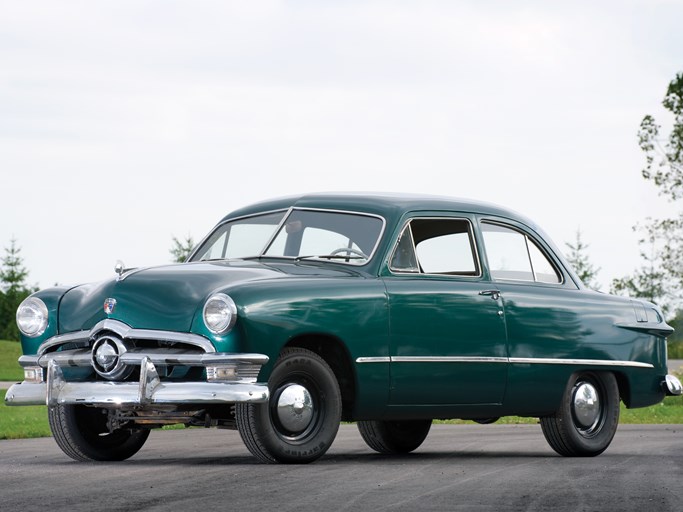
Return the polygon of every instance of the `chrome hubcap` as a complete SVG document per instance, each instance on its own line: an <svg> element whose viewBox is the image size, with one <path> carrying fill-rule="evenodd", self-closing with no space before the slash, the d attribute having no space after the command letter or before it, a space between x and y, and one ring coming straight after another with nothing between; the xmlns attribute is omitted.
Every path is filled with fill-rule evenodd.
<svg viewBox="0 0 683 512"><path fill-rule="evenodd" d="M595 425L599 418L601 407L600 399L596 388L590 383L583 382L576 387L573 402L574 416L577 423L581 428L588 429Z"/></svg>
<svg viewBox="0 0 683 512"><path fill-rule="evenodd" d="M304 431L310 424L314 415L314 410L312 397L309 391L305 387L298 384L289 384L280 394L277 401L277 414L280 424L287 430L294 433Z"/></svg>

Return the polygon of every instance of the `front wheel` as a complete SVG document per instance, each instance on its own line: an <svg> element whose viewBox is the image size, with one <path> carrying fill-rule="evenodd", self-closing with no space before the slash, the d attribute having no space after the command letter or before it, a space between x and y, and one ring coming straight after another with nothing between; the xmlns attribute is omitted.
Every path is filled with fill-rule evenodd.
<svg viewBox="0 0 683 512"><path fill-rule="evenodd" d="M107 411L103 409L93 408L80 405L57 405L48 407L48 416L49 424L55 440L64 453L73 459L79 461L119 461L127 459L139 451L146 441L149 435L149 430L142 429L130 430L121 429L110 432L107 426Z"/></svg>
<svg viewBox="0 0 683 512"><path fill-rule="evenodd" d="M620 398L617 382L612 373L583 372L572 376L565 389L560 408L554 415L540 418L543 433L550 446L559 454L565 456L595 456L601 454L610 444L615 434L618 425Z"/></svg>
<svg viewBox="0 0 683 512"><path fill-rule="evenodd" d="M418 448L426 438L431 428L432 420L419 420L385 421L372 420L368 421L358 421L357 426L362 438L371 449L383 454L398 454L411 452Z"/></svg>
<svg viewBox="0 0 683 512"><path fill-rule="evenodd" d="M283 351L272 372L268 382L270 394L269 402L260 404L240 403L236 405L236 420L240 434L249 451L263 463L307 463L316 460L326 452L336 437L341 418L341 396L337 380L329 365L317 354L302 348L288 348Z"/></svg>

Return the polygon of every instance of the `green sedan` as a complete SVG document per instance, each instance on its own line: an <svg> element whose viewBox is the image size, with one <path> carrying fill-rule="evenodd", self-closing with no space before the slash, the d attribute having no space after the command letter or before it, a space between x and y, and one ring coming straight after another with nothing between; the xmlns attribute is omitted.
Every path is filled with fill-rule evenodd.
<svg viewBox="0 0 683 512"><path fill-rule="evenodd" d="M47 404L51 429L60 448L73 459L84 461L125 460L143 447L151 429L171 424L237 429L250 452L261 462L304 463L320 458L334 441L340 421L354 421L369 448L386 455L415 451L428 435L433 419L463 418L489 424L506 415L538 417L548 444L563 456L595 456L607 449L617 430L620 400L629 408L649 406L682 392L681 383L667 371L666 337L672 332L657 306L645 301L607 295L586 289L551 241L532 221L499 206L449 198L383 194L319 194L277 199L242 208L225 216L195 249L186 263L147 268L116 267L115 276L101 283L41 290L25 300L16 313L22 337L24 380L7 390L6 405Z"/></svg>

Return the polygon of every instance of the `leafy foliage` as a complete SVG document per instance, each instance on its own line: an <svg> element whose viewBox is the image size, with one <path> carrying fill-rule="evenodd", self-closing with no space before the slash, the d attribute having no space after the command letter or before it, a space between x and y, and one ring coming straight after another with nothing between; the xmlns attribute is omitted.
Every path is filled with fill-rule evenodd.
<svg viewBox="0 0 683 512"><path fill-rule="evenodd" d="M180 240L174 236L172 239L173 245L169 251L173 257L173 261L179 263L186 262L195 246L195 243L192 237L189 234L184 240Z"/></svg>
<svg viewBox="0 0 683 512"><path fill-rule="evenodd" d="M600 269L595 267L590 261L586 252L590 244L584 243L581 238L581 230L576 230L576 240L574 244L566 242L565 245L572 251L567 255L567 259L574 269L577 275L586 286L594 290L598 290L600 286L596 279Z"/></svg>
<svg viewBox="0 0 683 512"><path fill-rule="evenodd" d="M617 293L627 291L631 294L645 298L658 303L666 311L672 312L680 306L680 299L683 288L683 212L678 218L666 219L648 219L649 225L634 228L644 234L639 241L644 265L631 276L615 279L612 284L612 291ZM642 172L644 178L651 181L659 188L660 194L667 196L672 202L683 198L683 73L678 73L669 85L661 105L673 115L672 129L667 137L661 138L661 127L651 115L646 115L642 120L638 134L640 148L645 152L646 164Z"/></svg>
<svg viewBox="0 0 683 512"><path fill-rule="evenodd" d="M661 126L657 124L653 116L647 114L641 122L639 134L639 145L646 155L646 166L642 172L644 178L653 181L660 189L660 193L668 196L673 200L683 198L683 73L678 73L675 78L669 85L662 104L666 109L672 113L674 118L671 132L664 142L660 137Z"/></svg>
<svg viewBox="0 0 683 512"><path fill-rule="evenodd" d="M666 315L677 301L676 294L679 287L670 279L673 269L669 269L667 256L669 248L666 242L668 238L676 234L661 224L669 221L651 221L650 225L633 227L642 233L639 243L641 248L640 255L644 262L643 266L638 269L631 275L612 280L611 293L628 295L645 299L659 305Z"/></svg>

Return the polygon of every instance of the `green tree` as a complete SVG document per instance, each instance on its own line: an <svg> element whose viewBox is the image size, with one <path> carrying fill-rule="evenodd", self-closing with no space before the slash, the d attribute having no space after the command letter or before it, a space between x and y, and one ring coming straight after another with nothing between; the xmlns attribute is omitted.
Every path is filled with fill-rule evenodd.
<svg viewBox="0 0 683 512"><path fill-rule="evenodd" d="M564 243L570 250L567 259L574 269L576 273L585 286L594 290L598 290L600 286L596 279L600 269L595 267L590 261L586 252L589 245L583 242L580 229L576 230L576 240L574 244L566 242Z"/></svg>
<svg viewBox="0 0 683 512"><path fill-rule="evenodd" d="M664 140L660 136L661 125L657 124L653 116L647 115L643 118L638 135L641 149L646 153L646 167L642 170L642 174L645 179L653 181L660 189L660 193L669 196L673 201L683 197L683 73L678 73L668 86L662 105L673 115L672 131Z"/></svg>
<svg viewBox="0 0 683 512"><path fill-rule="evenodd" d="M627 291L658 303L665 310L673 312L678 309L683 289L683 212L677 218L665 219L650 219L648 226L633 228L644 231L645 235L639 241L644 262L643 266L632 275L612 281L613 292ZM646 164L642 171L643 178L652 182L659 188L660 194L675 202L683 198L683 73L678 73L668 86L662 104L673 117L670 134L662 136L662 128L652 115L646 115L642 120L638 134L640 148L645 152Z"/></svg>
<svg viewBox="0 0 683 512"><path fill-rule="evenodd" d="M619 294L626 294L630 296L642 298L659 305L665 314L670 310L675 301L676 288L671 282L662 262L663 258L662 239L662 232L653 228L655 222L646 226L637 226L633 229L642 233L639 243L641 248L640 255L644 264L631 275L612 280L610 293Z"/></svg>
<svg viewBox="0 0 683 512"><path fill-rule="evenodd" d="M192 237L189 234L184 240L180 240L173 236L172 240L173 246L169 251L173 257L173 261L179 263L185 262L191 253L194 248L195 243Z"/></svg>
<svg viewBox="0 0 683 512"><path fill-rule="evenodd" d="M674 359L683 359L683 309L678 309L667 322L675 329L674 333L668 337L668 357Z"/></svg>
<svg viewBox="0 0 683 512"><path fill-rule="evenodd" d="M15 320L15 316L16 310L19 305L32 291L26 282L28 276L28 272L23 264L23 259L20 254L21 250L17 245L15 238L10 241L10 246L5 248L5 255L2 259L2 265L0 268L0 338L12 340L19 340L19 332Z"/></svg>

